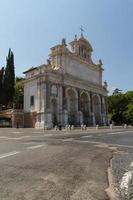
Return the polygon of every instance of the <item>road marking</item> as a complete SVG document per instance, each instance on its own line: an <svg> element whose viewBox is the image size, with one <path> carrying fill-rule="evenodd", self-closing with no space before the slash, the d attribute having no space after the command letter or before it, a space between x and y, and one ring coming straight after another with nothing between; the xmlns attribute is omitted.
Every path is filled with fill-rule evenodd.
<svg viewBox="0 0 133 200"><path fill-rule="evenodd" d="M7 139L7 137L5 136L0 136L0 139Z"/></svg>
<svg viewBox="0 0 133 200"><path fill-rule="evenodd" d="M122 197L124 197L124 199L128 197L131 197L132 195L132 185L131 181L133 177L133 171L132 166L133 168L133 161L130 165L131 168L126 172L124 174L119 183L120 185L119 184L120 190Z"/></svg>
<svg viewBox="0 0 133 200"><path fill-rule="evenodd" d="M28 149L34 149L39 148L45 146L43 145L35 145L37 146L32 146L26 148Z"/></svg>
<svg viewBox="0 0 133 200"><path fill-rule="evenodd" d="M130 165L130 167L133 167L133 161Z"/></svg>
<svg viewBox="0 0 133 200"><path fill-rule="evenodd" d="M6 137L7 140L19 140L30 137L31 136L24 136L20 137L15 137L17 138L14 137L10 138Z"/></svg>
<svg viewBox="0 0 133 200"><path fill-rule="evenodd" d="M19 138L22 138L20 139L31 137L29 136L23 136Z"/></svg>
<svg viewBox="0 0 133 200"><path fill-rule="evenodd" d="M0 159L7 157L12 156L21 152L13 151L5 154L2 154L0 155Z"/></svg>
<svg viewBox="0 0 133 200"><path fill-rule="evenodd" d="M112 143L107 143L94 141L82 140L74 140L74 142L81 143L91 143L89 144L93 143L91 144L97 144L106 145L115 146L127 148L133 148L133 146L127 145L118 144Z"/></svg>
<svg viewBox="0 0 133 200"><path fill-rule="evenodd" d="M81 138L88 138L93 137L91 135L87 135L85 136L81 136Z"/></svg>
<svg viewBox="0 0 133 200"><path fill-rule="evenodd" d="M33 132L35 135L35 133L38 134L42 134L41 130L39 133L39 131L37 132Z"/></svg>
<svg viewBox="0 0 133 200"><path fill-rule="evenodd" d="M17 131L15 132L11 132L14 134L18 134L23 133L25 132L21 132Z"/></svg>
<svg viewBox="0 0 133 200"><path fill-rule="evenodd" d="M129 183L132 178L132 171L129 171L125 173L122 178L120 182L120 187L119 185L120 189L120 192L124 194L124 197L126 195L127 196L129 192Z"/></svg>
<svg viewBox="0 0 133 200"><path fill-rule="evenodd" d="M111 132L106 134L117 134L124 133L128 133L132 132L133 134L133 131L123 131L119 132Z"/></svg>
<svg viewBox="0 0 133 200"><path fill-rule="evenodd" d="M62 140L64 142L70 142L74 140L74 138L71 138Z"/></svg>

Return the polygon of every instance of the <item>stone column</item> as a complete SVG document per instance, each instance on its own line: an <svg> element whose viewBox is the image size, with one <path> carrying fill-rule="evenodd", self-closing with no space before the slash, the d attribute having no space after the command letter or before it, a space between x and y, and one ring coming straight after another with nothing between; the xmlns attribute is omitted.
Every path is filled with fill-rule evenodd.
<svg viewBox="0 0 133 200"><path fill-rule="evenodd" d="M99 94L101 103L100 107L101 111L100 116L101 120L100 118L101 123L100 121L101 125L102 125L106 124L104 122L104 110L103 97L104 96L100 95Z"/></svg>
<svg viewBox="0 0 133 200"><path fill-rule="evenodd" d="M46 109L49 109L50 107L50 88L51 86L49 81L47 79L46 81Z"/></svg>
<svg viewBox="0 0 133 200"><path fill-rule="evenodd" d="M106 125L110 124L109 123L108 116L107 117L108 111L108 104L107 95L105 98L105 109L106 121Z"/></svg>
<svg viewBox="0 0 133 200"><path fill-rule="evenodd" d="M46 81L44 85L44 127L51 128L52 128L53 124L52 126L52 116L50 112L50 84L47 78Z"/></svg>
<svg viewBox="0 0 133 200"><path fill-rule="evenodd" d="M64 126L68 124L68 113L67 108L66 95L66 88L63 84L62 89L62 123Z"/></svg>
<svg viewBox="0 0 133 200"><path fill-rule="evenodd" d="M66 110L67 109L66 106L66 99L65 88L66 90L65 86L62 86L62 110Z"/></svg>
<svg viewBox="0 0 133 200"><path fill-rule="evenodd" d="M38 101L37 106L37 112L36 117L35 128L40 128L41 119L40 121L41 116L42 102L42 79L40 78L38 78L37 87L37 97Z"/></svg>
<svg viewBox="0 0 133 200"><path fill-rule="evenodd" d="M92 125L95 126L96 126L96 122L94 113L92 113Z"/></svg>
<svg viewBox="0 0 133 200"><path fill-rule="evenodd" d="M80 109L81 109L80 106L80 89L77 89L78 98L77 102L78 100L78 112L77 110L78 114L77 119L77 124L79 125L83 124L83 115Z"/></svg>
<svg viewBox="0 0 133 200"><path fill-rule="evenodd" d="M47 123L47 119L45 118L47 118L46 113L47 108L47 104L46 89L46 82L43 82L42 87L41 93L43 94L42 97L41 102L42 100L41 107L42 105L41 112L42 113L37 113L37 121L35 125L36 128L39 128L44 129L45 124Z"/></svg>
<svg viewBox="0 0 133 200"><path fill-rule="evenodd" d="M93 113L93 105L92 96L92 92L90 92L90 112Z"/></svg>
<svg viewBox="0 0 133 200"><path fill-rule="evenodd" d="M62 98L63 100L62 93L62 85L59 85L58 88L58 120L62 125L63 123L63 109L62 111L63 105L62 106L63 101Z"/></svg>
<svg viewBox="0 0 133 200"><path fill-rule="evenodd" d="M100 109L99 112L100 110L99 115L99 125L103 125L103 108L102 95L98 94L98 95L100 98L99 107Z"/></svg>
<svg viewBox="0 0 133 200"><path fill-rule="evenodd" d="M103 112L103 97L104 96L100 95L101 105L101 115Z"/></svg>
<svg viewBox="0 0 133 200"><path fill-rule="evenodd" d="M92 96L93 96L92 92L90 92L90 110L91 124L93 126L95 126L96 122L95 124L95 116L93 112L93 100Z"/></svg>
<svg viewBox="0 0 133 200"><path fill-rule="evenodd" d="M78 111L80 111L80 90L79 89L77 90L78 96Z"/></svg>
<svg viewBox="0 0 133 200"><path fill-rule="evenodd" d="M81 126L83 123L83 114L80 110L78 113L79 113L79 122Z"/></svg>

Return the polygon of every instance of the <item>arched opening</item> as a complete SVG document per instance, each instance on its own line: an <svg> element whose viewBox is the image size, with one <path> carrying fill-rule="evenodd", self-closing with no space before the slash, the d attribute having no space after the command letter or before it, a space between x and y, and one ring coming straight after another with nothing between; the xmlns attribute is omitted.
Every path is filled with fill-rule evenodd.
<svg viewBox="0 0 133 200"><path fill-rule="evenodd" d="M71 125L76 125L77 121L77 99L75 91L73 89L69 89L67 92L67 103L68 117L68 123Z"/></svg>
<svg viewBox="0 0 133 200"><path fill-rule="evenodd" d="M98 95L95 95L93 98L93 112L95 116L95 122L96 124L100 124L101 122L101 115L100 117L101 113L101 104L100 99Z"/></svg>
<svg viewBox="0 0 133 200"><path fill-rule="evenodd" d="M89 103L89 97L88 96L85 92L81 94L80 99L80 109L83 115L83 123L87 125L89 125L89 106L90 108Z"/></svg>
<svg viewBox="0 0 133 200"><path fill-rule="evenodd" d="M52 120L53 126L57 125L58 122L57 117L57 100L56 99L52 99L51 102L51 108L52 116Z"/></svg>

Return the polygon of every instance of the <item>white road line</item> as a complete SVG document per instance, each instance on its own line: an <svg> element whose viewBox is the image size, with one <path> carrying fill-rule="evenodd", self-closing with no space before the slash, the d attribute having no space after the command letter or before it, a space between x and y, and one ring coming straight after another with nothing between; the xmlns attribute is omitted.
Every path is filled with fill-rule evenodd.
<svg viewBox="0 0 133 200"><path fill-rule="evenodd" d="M7 157L12 156L21 152L13 151L5 154L2 154L0 155L0 159Z"/></svg>
<svg viewBox="0 0 133 200"><path fill-rule="evenodd" d="M39 148L45 146L43 145L35 145L37 146L32 146L26 148L28 149L34 149Z"/></svg>
<svg viewBox="0 0 133 200"><path fill-rule="evenodd" d="M132 178L132 174L133 176L132 171L129 171L125 173L122 178L120 182L120 187L119 185L121 193L125 194L123 195L126 196L127 196L129 192L129 183Z"/></svg>
<svg viewBox="0 0 133 200"><path fill-rule="evenodd" d="M133 167L133 161L130 165L130 167Z"/></svg>
<svg viewBox="0 0 133 200"><path fill-rule="evenodd" d="M7 137L5 136L0 136L0 139L7 139Z"/></svg>
<svg viewBox="0 0 133 200"><path fill-rule="evenodd" d="M111 143L107 143L94 141L84 140L74 140L74 142L81 143L95 144L108 145L118 147L131 148L133 148L133 146L121 144Z"/></svg>
<svg viewBox="0 0 133 200"><path fill-rule="evenodd" d="M64 139L61 141L66 142L70 142L74 140L74 138L70 138L68 139Z"/></svg>
<svg viewBox="0 0 133 200"><path fill-rule="evenodd" d="M127 131L115 132L111 132L106 134L117 134L124 133L128 133L132 132L133 134L133 130L131 131Z"/></svg>
<svg viewBox="0 0 133 200"><path fill-rule="evenodd" d="M21 139L30 137L32 136L23 136L19 138L21 138Z"/></svg>
<svg viewBox="0 0 133 200"><path fill-rule="evenodd" d="M14 134L18 134L23 133L25 132L21 132L17 131L15 132L11 132Z"/></svg>
<svg viewBox="0 0 133 200"><path fill-rule="evenodd" d="M19 140L30 137L31 136L24 136L20 137L12 138L14 137L10 138L7 137L6 139L9 140Z"/></svg>
<svg viewBox="0 0 133 200"><path fill-rule="evenodd" d="M40 131L41 135L35 135L37 136L32 135L34 136L31 135L31 137L36 137L34 138L39 137L52 136L53 134L48 133L50 134L41 133Z"/></svg>
<svg viewBox="0 0 133 200"><path fill-rule="evenodd" d="M81 138L88 138L93 137L91 135L87 135L85 136L81 136Z"/></svg>
<svg viewBox="0 0 133 200"><path fill-rule="evenodd" d="M130 196L130 194L132 191L130 189L131 186L130 183L131 185L130 181L132 180L133 176L133 169L132 168L130 169L126 172L124 174L119 183L120 185L119 184L121 195L125 197L125 198ZM130 165L130 167L133 167L133 161Z"/></svg>
<svg viewBox="0 0 133 200"><path fill-rule="evenodd" d="M42 134L42 132L32 132L35 134Z"/></svg>

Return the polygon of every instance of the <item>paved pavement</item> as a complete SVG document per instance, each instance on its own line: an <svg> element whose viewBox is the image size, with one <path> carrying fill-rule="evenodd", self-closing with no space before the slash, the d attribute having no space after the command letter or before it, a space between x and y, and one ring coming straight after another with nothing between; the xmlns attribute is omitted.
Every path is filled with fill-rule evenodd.
<svg viewBox="0 0 133 200"><path fill-rule="evenodd" d="M55 130L48 131L32 129L2 129L1 127L0 132L0 200L78 200L108 200L106 199L118 200L133 199L133 129L115 129L111 130L105 129L96 130L92 129L81 131L82 130L64 131L53 131ZM115 194L113 191L115 188Z"/></svg>

